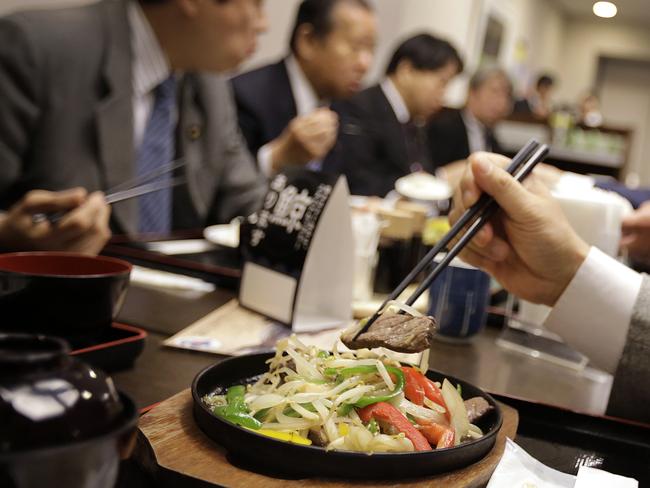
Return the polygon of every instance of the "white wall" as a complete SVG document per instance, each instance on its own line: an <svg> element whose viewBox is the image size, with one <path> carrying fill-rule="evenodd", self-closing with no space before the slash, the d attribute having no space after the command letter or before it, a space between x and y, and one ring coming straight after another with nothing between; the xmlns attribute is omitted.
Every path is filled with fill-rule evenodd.
<svg viewBox="0 0 650 488"><path fill-rule="evenodd" d="M577 101L584 92L593 87L596 80L599 56L628 59L650 60L650 29L636 26L611 23L604 19L599 21L571 21L567 23L559 66L562 79L556 96L560 99L573 102Z"/></svg>
<svg viewBox="0 0 650 488"><path fill-rule="evenodd" d="M604 64L600 87L601 107L604 118L608 124L630 128L634 130L627 168L627 174L633 173L637 175L641 184L645 186L650 185L650 115L650 62L643 63L618 60L609 60Z"/></svg>
<svg viewBox="0 0 650 488"><path fill-rule="evenodd" d="M565 21L564 15L551 0L486 0L480 17L483 24L489 15L493 15L506 26L501 54L500 62L512 75L516 90L519 94L523 94L540 72L549 72L553 73L557 71ZM484 33L485 25L480 25L481 35L478 43L475 47L476 52L480 49Z"/></svg>

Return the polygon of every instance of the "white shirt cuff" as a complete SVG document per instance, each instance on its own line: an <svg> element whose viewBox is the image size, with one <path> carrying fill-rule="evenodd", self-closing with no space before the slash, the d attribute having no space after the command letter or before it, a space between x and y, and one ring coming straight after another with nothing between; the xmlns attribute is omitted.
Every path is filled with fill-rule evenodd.
<svg viewBox="0 0 650 488"><path fill-rule="evenodd" d="M558 300L544 324L550 330L561 336L567 343L587 356L597 366L613 374L621 357L626 340L633 310L642 282L642 276L596 248L592 247L587 257L566 289Z"/></svg>
<svg viewBox="0 0 650 488"><path fill-rule="evenodd" d="M267 143L258 150L257 157L258 165L262 173L267 177L273 176L273 170L271 156L271 150L270 143Z"/></svg>

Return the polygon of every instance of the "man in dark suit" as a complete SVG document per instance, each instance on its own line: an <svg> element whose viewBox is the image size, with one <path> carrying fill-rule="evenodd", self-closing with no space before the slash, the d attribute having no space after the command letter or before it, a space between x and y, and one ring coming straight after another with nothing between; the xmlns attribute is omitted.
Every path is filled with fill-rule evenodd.
<svg viewBox="0 0 650 488"><path fill-rule="evenodd" d="M546 120L550 116L552 108L552 103L551 96L555 83L554 78L547 74L543 74L538 77L534 87L526 97L516 100L513 107L513 114L542 120Z"/></svg>
<svg viewBox="0 0 650 488"><path fill-rule="evenodd" d="M501 153L501 148L494 134L494 126L509 114L512 106L512 85L507 75L501 68L487 67L478 70L470 80L465 108L459 109L445 108L431 118L427 128L429 148L435 168L445 167L444 171L448 179L455 181L454 174L459 173L453 169L461 166L449 164L466 159L472 152L482 151Z"/></svg>
<svg viewBox="0 0 650 488"><path fill-rule="evenodd" d="M424 33L407 39L395 51L387 67L385 79L381 84L368 88L341 105L341 126L340 144L344 162L342 167L352 194L384 196L394 188L395 180L414 171L433 171L433 167L428 157L424 138L423 125L433 113L440 109L447 83L462 70L462 61L455 48L445 41Z"/></svg>
<svg viewBox="0 0 650 488"><path fill-rule="evenodd" d="M303 0L299 7L290 42L291 53L285 59L238 76L232 80L238 111L239 123L250 150L257 158L261 172L271 175L283 164L303 165L310 163L311 169L320 169L323 160L336 143L338 127L338 115L328 107L332 102L349 97L360 89L362 80L372 63L376 33L376 21L375 16L366 0Z"/></svg>
<svg viewBox="0 0 650 488"><path fill-rule="evenodd" d="M114 205L112 226L119 231L167 233L171 228L196 227L254 211L265 192L265 181L257 172L238 130L232 97L227 82L211 73L232 69L254 51L257 34L265 27L260 0L222 0L211 2L196 0L105 0L98 3L74 8L19 13L0 20L0 133L0 208L8 208L30 189L61 190L80 185L90 191L105 190L182 156L187 184Z"/></svg>

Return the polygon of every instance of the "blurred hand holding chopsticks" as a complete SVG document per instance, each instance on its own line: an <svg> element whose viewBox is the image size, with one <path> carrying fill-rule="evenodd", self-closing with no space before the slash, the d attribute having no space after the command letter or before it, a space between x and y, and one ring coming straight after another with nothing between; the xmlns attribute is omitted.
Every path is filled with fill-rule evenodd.
<svg viewBox="0 0 650 488"><path fill-rule="evenodd" d="M160 166L156 169L126 181L109 189L105 196L106 203L110 205L125 200L168 188L178 186L186 181L185 177L181 176L163 179L157 179L185 166L184 160L180 159ZM32 220L35 224L46 221L46 220L53 224L59 221L65 216L67 212L62 211L51 213L37 213L32 216Z"/></svg>
<svg viewBox="0 0 650 488"><path fill-rule="evenodd" d="M366 332L377 319L388 303L396 299L415 278L421 272L434 261L435 257L457 238L463 230L467 229L464 233L447 253L440 263L436 264L431 271L413 293L406 301L407 306L411 306L449 264L463 249L494 214L499 208L494 198L484 193L475 204L467 210L444 237L438 242L393 291L380 307L355 334L354 339ZM520 182L526 178L537 164L545 158L549 149L547 145L531 140L516 154L507 170L511 174Z"/></svg>

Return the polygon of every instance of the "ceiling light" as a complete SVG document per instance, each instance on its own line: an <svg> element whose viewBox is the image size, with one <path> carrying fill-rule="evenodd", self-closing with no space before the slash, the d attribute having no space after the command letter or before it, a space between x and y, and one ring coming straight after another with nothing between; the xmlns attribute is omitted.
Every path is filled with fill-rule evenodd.
<svg viewBox="0 0 650 488"><path fill-rule="evenodd" d="M610 18L614 17L617 13L617 8L615 4L611 2L607 1L599 1L593 4L593 11L596 16L604 18Z"/></svg>

